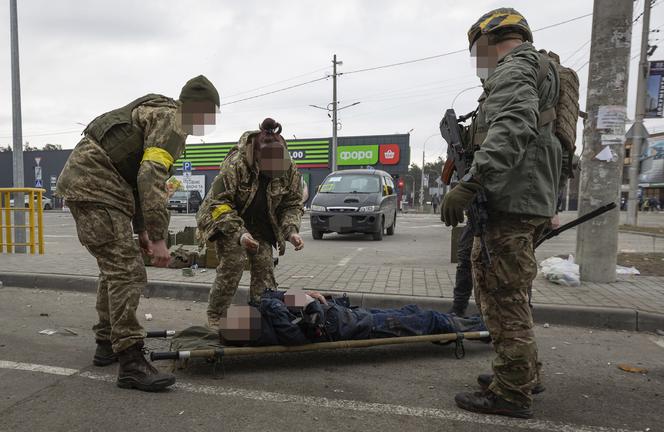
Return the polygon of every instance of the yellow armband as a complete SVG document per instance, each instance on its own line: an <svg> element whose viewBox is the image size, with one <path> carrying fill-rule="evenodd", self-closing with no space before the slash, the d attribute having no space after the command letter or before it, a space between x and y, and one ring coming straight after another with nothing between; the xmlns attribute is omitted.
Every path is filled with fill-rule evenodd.
<svg viewBox="0 0 664 432"><path fill-rule="evenodd" d="M144 152L143 157L141 162L148 161L154 161L159 163L163 165L169 170L175 161L169 152L163 149L156 147L148 147Z"/></svg>
<svg viewBox="0 0 664 432"><path fill-rule="evenodd" d="M224 214L232 211L232 207L230 205L226 204L222 204L215 207L212 211L212 216L215 220L222 216Z"/></svg>

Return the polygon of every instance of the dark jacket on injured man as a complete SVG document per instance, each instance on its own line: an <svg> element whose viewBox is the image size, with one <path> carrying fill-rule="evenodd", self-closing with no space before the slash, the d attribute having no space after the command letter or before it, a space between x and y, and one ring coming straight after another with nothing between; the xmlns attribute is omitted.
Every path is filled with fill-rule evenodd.
<svg viewBox="0 0 664 432"><path fill-rule="evenodd" d="M267 290L261 298L260 303L252 305L259 310L261 317L260 331L254 333L252 340L223 340L224 330L221 330L222 342L228 345L257 346L285 345L290 346L321 342L426 335L476 331L485 331L486 327L479 317L463 318L431 310L424 310L413 304L396 309L366 309L351 306L347 296L328 299L326 305L314 300L303 307L288 307L284 301L285 291L275 291Z"/></svg>

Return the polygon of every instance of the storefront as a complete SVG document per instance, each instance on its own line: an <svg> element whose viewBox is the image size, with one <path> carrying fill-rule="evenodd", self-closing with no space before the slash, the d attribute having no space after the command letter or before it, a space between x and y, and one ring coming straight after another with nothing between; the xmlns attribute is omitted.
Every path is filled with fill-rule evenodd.
<svg viewBox="0 0 664 432"><path fill-rule="evenodd" d="M338 137L337 160L338 169L351 169L370 166L387 172L394 176L400 176L407 173L410 160L409 134L398 134L396 135L382 135L347 137ZM309 187L311 200L317 187L329 173L331 138L321 138L319 139L297 139L288 141L288 150ZM236 143L205 143L186 145L186 151L182 158L174 163L179 175L182 174L183 163L188 161L191 165L191 179L196 178L199 186L204 177L205 191L209 188L213 179L217 175L220 163Z"/></svg>
<svg viewBox="0 0 664 432"><path fill-rule="evenodd" d="M345 137L338 137L337 161L339 170L371 166L386 171L394 176L407 174L410 161L409 134L398 134L396 135L384 135ZM215 143L187 144L184 156L175 163L176 175L183 179L188 178L188 189L198 190L204 195L209 189L221 163L229 151L236 143ZM319 139L297 139L288 141L288 149L292 159L296 162L301 173L309 186L310 201L316 188L330 172L329 168L331 143L330 137ZM55 182L72 150L56 150L54 151L38 151L24 152L25 185L44 187L49 198L55 189ZM10 186L12 182L12 152L0 153L0 186ZM183 176L183 164L186 160L191 168L191 175Z"/></svg>

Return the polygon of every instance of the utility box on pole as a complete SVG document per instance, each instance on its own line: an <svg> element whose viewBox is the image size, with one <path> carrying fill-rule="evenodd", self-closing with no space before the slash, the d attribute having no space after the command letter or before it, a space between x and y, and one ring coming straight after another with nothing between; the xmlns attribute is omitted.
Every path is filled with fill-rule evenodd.
<svg viewBox="0 0 664 432"><path fill-rule="evenodd" d="M584 129L579 196L579 214L583 215L604 204L619 201L624 154L624 147L621 140L615 140L616 136L624 137L625 131L626 108L631 44L633 2L621 0L594 0L594 7L586 111L588 115ZM615 282L618 241L619 207L579 226L577 233L577 255L582 280L596 282Z"/></svg>

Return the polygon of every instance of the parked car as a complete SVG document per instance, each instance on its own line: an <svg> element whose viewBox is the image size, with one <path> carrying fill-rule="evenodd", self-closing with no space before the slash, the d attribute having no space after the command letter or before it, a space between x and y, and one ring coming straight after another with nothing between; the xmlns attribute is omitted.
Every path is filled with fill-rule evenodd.
<svg viewBox="0 0 664 432"><path fill-rule="evenodd" d="M203 200L199 191L195 190L191 191L176 191L169 199L167 206L168 210L176 210L180 213L189 211L191 213L197 212ZM187 206L187 200L189 205Z"/></svg>
<svg viewBox="0 0 664 432"><path fill-rule="evenodd" d="M387 235L393 235L396 227L397 203L397 197L392 177L387 172L373 169L353 169L333 172L326 177L322 184L318 187L316 196L312 199L310 218L313 238L317 240L323 239L323 233L371 233L374 240L382 240L384 231Z"/></svg>
<svg viewBox="0 0 664 432"><path fill-rule="evenodd" d="M53 204L51 199L44 195L42 197L42 205L44 210L50 210L53 208ZM24 194L24 207L27 208L29 207L28 202L29 204L29 194L25 193ZM10 200L10 207L14 207L14 200L12 197ZM35 193L34 198L36 204L37 199L37 195Z"/></svg>

